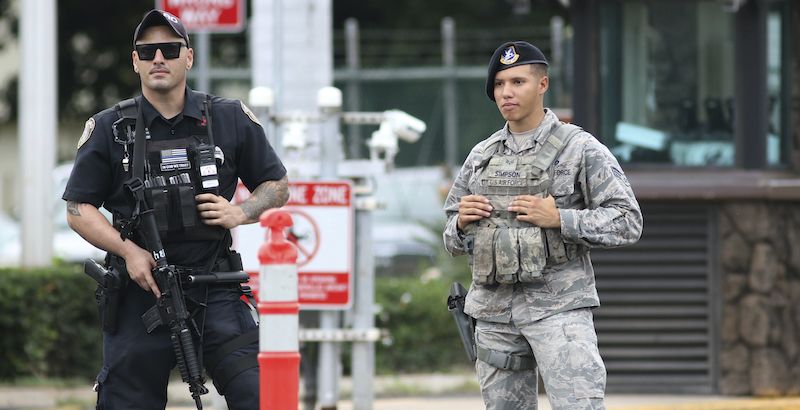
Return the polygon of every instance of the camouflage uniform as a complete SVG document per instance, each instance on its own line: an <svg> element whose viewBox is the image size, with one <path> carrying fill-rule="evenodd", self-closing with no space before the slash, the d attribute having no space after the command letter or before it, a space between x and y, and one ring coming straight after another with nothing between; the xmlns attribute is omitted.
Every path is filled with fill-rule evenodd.
<svg viewBox="0 0 800 410"><path fill-rule="evenodd" d="M521 355L534 353L553 409L604 409L605 368L600 357L590 309L600 305L588 249L592 247L610 248L632 244L639 239L642 229L641 211L627 180L617 161L604 145L587 132L580 132L572 138L553 164L554 181L549 190L553 196L561 218L561 229L555 229L569 250L569 261L559 263L549 259L540 276L530 282L498 283L487 285L472 284L466 300L465 312L478 320L476 331L476 343L480 347L500 352ZM513 371L500 369L479 360L476 365L486 408L509 409L536 408L537 384L536 369ZM458 210L462 196L476 194L480 173L475 170L482 161L486 143L486 139L473 148L457 176L444 206L448 220L443 236L446 248L453 256L466 255L465 234L457 228ZM518 147L505 125L499 154L518 156L536 156L559 122L553 112L545 108L545 117L531 138Z"/></svg>

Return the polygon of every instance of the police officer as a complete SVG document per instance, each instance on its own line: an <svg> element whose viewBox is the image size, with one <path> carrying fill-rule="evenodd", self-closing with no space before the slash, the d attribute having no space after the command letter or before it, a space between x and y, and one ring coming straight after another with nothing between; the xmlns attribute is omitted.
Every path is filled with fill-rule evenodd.
<svg viewBox="0 0 800 410"><path fill-rule="evenodd" d="M615 247L636 243L642 231L641 210L619 164L604 145L577 126L561 123L552 111L543 107L543 97L549 86L547 59L537 47L520 41L502 44L494 53L489 64L485 93L494 102L507 122L503 128L473 148L457 176L444 205L448 221L443 235L446 248L454 256L468 254L474 278L465 301L465 312L476 319L475 336L479 382L487 409L528 409L537 407L537 366L553 409L604 409L605 367L599 354L591 309L600 305L588 249L592 247Z"/></svg>
<svg viewBox="0 0 800 410"><path fill-rule="evenodd" d="M263 210L284 205L288 198L288 183L284 166L267 141L261 124L242 102L191 91L186 85L186 73L193 65L193 50L181 20L166 12L154 10L146 14L134 33L133 69L141 79L142 95L132 101L133 118L141 111L147 147L146 163L135 165L135 121L121 122L126 117L122 102L89 118L79 141L76 162L62 199L67 200L69 225L92 244L108 252L107 264L126 273L130 280L121 297L115 333L104 332L104 365L96 380L98 409L165 408L167 400L167 382L177 360L165 325L148 333L141 316L162 296L150 270L157 265L142 239L123 187L135 166L142 166L147 172L148 200L158 223L168 262L184 273L204 274L215 271L229 272L241 269L240 257L229 249L231 243L230 228L257 221ZM193 319L202 334L202 359L219 392L224 395L231 409L251 410L259 407L258 363L227 375L224 387L218 380L237 358L258 354L257 338L216 358L219 348L242 335L257 333L257 326L237 284L186 289L188 298L206 305ZM238 205L230 204L239 178L253 195ZM98 209L102 205L114 215L113 226Z"/></svg>

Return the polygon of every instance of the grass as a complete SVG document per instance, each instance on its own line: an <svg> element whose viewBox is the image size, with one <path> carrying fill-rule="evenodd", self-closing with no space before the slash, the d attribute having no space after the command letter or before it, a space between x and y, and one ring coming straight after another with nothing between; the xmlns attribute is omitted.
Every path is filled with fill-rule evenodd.
<svg viewBox="0 0 800 410"><path fill-rule="evenodd" d="M0 383L0 386L23 387L37 387L60 388L75 388L87 386L90 388L93 384L91 380L76 378L43 378L32 376L15 379L14 381Z"/></svg>

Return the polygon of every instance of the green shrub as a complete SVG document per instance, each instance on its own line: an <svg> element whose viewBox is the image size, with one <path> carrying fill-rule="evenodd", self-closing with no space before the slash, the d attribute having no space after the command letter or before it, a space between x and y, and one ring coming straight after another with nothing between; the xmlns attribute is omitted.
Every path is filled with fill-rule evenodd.
<svg viewBox="0 0 800 410"><path fill-rule="evenodd" d="M388 336L376 344L376 372L380 373L449 371L461 369L472 365L468 360L453 319L448 310L446 301L453 281L459 281L467 288L471 281L466 257L452 258L440 245L433 266L423 266L420 271L405 277L376 277L376 302L380 307L376 320L376 327L388 330Z"/></svg>
<svg viewBox="0 0 800 410"><path fill-rule="evenodd" d="M0 269L0 381L10 381L33 378L40 379L94 379L102 364L102 333L98 320L94 296L95 282L82 273L82 266L62 264L50 269ZM420 269L405 276L376 277L376 304L380 306L380 311L376 313L376 326L387 331L387 336L376 344L376 371L381 374L420 372L443 372L463 369L473 365L467 360L453 320L446 307L446 301L451 284L456 280L468 287L471 278L465 257L452 258L437 244L438 253L433 263L427 262ZM348 355L349 345L345 345L343 354ZM345 368L349 367L349 360L344 358Z"/></svg>
<svg viewBox="0 0 800 410"><path fill-rule="evenodd" d="M30 377L43 378L81 378L92 379L100 369L102 354L102 332L99 325L94 297L95 282L83 274L81 265L60 265L50 269L0 269L0 355L0 380L13 380Z"/></svg>

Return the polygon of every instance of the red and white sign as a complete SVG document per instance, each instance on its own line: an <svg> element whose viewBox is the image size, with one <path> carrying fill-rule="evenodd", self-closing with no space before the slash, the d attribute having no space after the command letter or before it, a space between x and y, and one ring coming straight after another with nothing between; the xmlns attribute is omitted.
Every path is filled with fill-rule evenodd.
<svg viewBox="0 0 800 410"><path fill-rule="evenodd" d="M239 32L244 28L245 16L245 0L156 0L156 8L169 12L181 19L187 31L230 32Z"/></svg>
<svg viewBox="0 0 800 410"><path fill-rule="evenodd" d="M291 214L293 226L286 230L287 239L295 243L298 249L298 299L302 309L318 310L350 308L352 301L354 202L351 181L323 181L289 182L290 199L282 209ZM265 241L266 230L258 224L241 225L233 230L234 248L241 253L245 270L251 274L250 286L257 295L259 266L258 247ZM243 202L250 194L240 183L233 203Z"/></svg>

